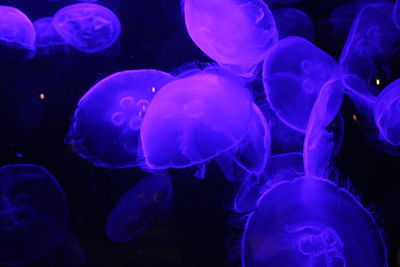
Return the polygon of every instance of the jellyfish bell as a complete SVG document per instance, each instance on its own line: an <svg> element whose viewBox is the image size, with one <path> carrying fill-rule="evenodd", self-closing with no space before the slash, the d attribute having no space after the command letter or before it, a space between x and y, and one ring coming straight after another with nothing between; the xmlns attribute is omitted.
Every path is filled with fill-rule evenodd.
<svg viewBox="0 0 400 267"><path fill-rule="evenodd" d="M62 238L67 225L68 209L66 198L62 189L54 177L44 168L40 166L29 164L16 164L12 165L7 165L0 168L0 242L2 246L0 253L0 263L8 265L19 265L27 263L47 253Z"/></svg>
<svg viewBox="0 0 400 267"><path fill-rule="evenodd" d="M67 143L71 144L77 154L90 161L95 165L107 168L119 168L141 166L142 164L140 140L139 134L143 118L153 97L160 88L174 79L170 74L161 71L148 69L143 69L139 70L131 70L114 73L95 84L81 99L76 110L70 130L65 140Z"/></svg>
<svg viewBox="0 0 400 267"><path fill-rule="evenodd" d="M290 36L299 36L304 38L311 42L313 41L314 37L314 31L313 24L310 18L306 13L299 9L293 8L279 8L272 11L275 20L279 35L279 39L281 39Z"/></svg>
<svg viewBox="0 0 400 267"><path fill-rule="evenodd" d="M290 181L286 181L276 184L267 191L258 202L256 210L249 216L242 241L242 261L244 267L273 266L371 266L387 266L386 249L380 230L372 217L356 198L348 191L325 179L313 177L301 177Z"/></svg>
<svg viewBox="0 0 400 267"><path fill-rule="evenodd" d="M264 86L266 95L271 107L276 113L279 118L289 126L301 132L305 132L312 107L318 96L320 90L327 81L334 75L337 70L337 65L331 57L308 41L300 37L288 37L279 41L269 52L264 62L263 73Z"/></svg>
<svg viewBox="0 0 400 267"><path fill-rule="evenodd" d="M146 178L141 181L124 194L120 199L118 203L110 214L107 221L106 232L108 238L114 241L119 242L129 241L146 229L146 228L153 219L163 208L167 207L171 199L173 188L169 177L161 175L154 175Z"/></svg>
<svg viewBox="0 0 400 267"><path fill-rule="evenodd" d="M69 47L65 41L57 32L54 28L53 23L53 17L44 17L46 18L41 18L37 20L33 23L35 29L36 35L36 55L50 55L55 54L61 52L65 53L69 51Z"/></svg>
<svg viewBox="0 0 400 267"><path fill-rule="evenodd" d="M227 67L236 72L243 75L251 76L259 63L263 60L267 52L277 42L277 32L273 16L267 5L261 0L246 0L242 1L228 0L212 0L208 1L196 0L183 0L186 28L191 38L198 47L206 54L221 65Z"/></svg>
<svg viewBox="0 0 400 267"><path fill-rule="evenodd" d="M121 25L119 19L112 11L105 7L94 3L79 3L70 5L69 5L57 11L53 19L53 23L54 27L58 33L68 44L81 51L87 53L95 53L109 48L119 38L121 31Z"/></svg>

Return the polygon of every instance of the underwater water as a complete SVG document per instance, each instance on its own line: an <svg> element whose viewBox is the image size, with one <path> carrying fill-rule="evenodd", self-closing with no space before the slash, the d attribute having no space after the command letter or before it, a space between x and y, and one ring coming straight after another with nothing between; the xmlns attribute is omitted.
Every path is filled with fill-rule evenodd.
<svg viewBox="0 0 400 267"><path fill-rule="evenodd" d="M382 267L400 267L400 1L359 0L0 0L0 266L57 267Z"/></svg>

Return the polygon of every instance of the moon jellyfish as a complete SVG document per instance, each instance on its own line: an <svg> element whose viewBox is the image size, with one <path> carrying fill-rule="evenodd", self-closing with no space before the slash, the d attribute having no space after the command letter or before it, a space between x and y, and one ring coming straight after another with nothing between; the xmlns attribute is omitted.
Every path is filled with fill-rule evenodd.
<svg viewBox="0 0 400 267"><path fill-rule="evenodd" d="M314 103L318 96L320 90L323 86L333 75L336 68L336 63L331 57L308 41L300 37L289 37L279 41L277 45L269 51L264 63L263 76L265 91L271 107L282 120L289 126L301 132L305 132L310 114Z"/></svg>
<svg viewBox="0 0 400 267"><path fill-rule="evenodd" d="M95 165L110 168L117 168L137 166L141 165L140 159L141 155L140 139L139 134L142 121L150 102L157 91L164 85L174 79L170 74L155 70L147 69L141 70L130 70L115 73L105 78L93 86L80 100L74 116L73 123L66 138L66 142L71 144L76 152L82 157L87 159Z"/></svg>
<svg viewBox="0 0 400 267"><path fill-rule="evenodd" d="M36 46L37 50L36 53L47 55L51 55L60 51L67 52L69 49L67 44L63 38L58 34L53 25L53 17L46 17L36 20L33 24L35 29L36 35Z"/></svg>
<svg viewBox="0 0 400 267"><path fill-rule="evenodd" d="M279 34L279 39L289 36L299 36L304 38L312 42L314 38L314 31L313 24L309 16L304 12L298 9L294 8L281 8L273 11L273 14Z"/></svg>
<svg viewBox="0 0 400 267"><path fill-rule="evenodd" d="M376 124L379 129L380 133L380 137L392 145L396 146L400 146L400 79L397 79L386 87L379 95L375 104L374 112L374 116Z"/></svg>
<svg viewBox="0 0 400 267"><path fill-rule="evenodd" d="M257 202L261 197L271 186L273 184L284 181L289 181L304 175L303 153L288 153L284 154L276 155L270 157L264 171L261 175L250 175L241 186L234 200L234 210L241 213L246 212L253 210L257 206Z"/></svg>
<svg viewBox="0 0 400 267"><path fill-rule="evenodd" d="M0 45L1 49L14 49L18 50L22 49L28 52L35 50L35 31L32 23L28 17L24 13L17 9L13 7L0 5Z"/></svg>
<svg viewBox="0 0 400 267"><path fill-rule="evenodd" d="M53 23L56 30L68 44L81 51L87 53L95 53L106 49L112 45L119 38L121 30L121 25L117 16L109 9L100 5L88 3L80 3L78 4L69 5L59 10L54 16Z"/></svg>
<svg viewBox="0 0 400 267"><path fill-rule="evenodd" d="M342 103L344 91L344 86L341 80L329 80L321 90L319 95L313 107L308 124L305 137L303 155L304 155L305 173L307 175L322 177L326 177L330 162L335 154L335 144L335 134L341 135L341 132L335 133L334 128L331 124L337 115L340 109ZM341 145L341 139L339 136L336 140L339 140L339 145Z"/></svg>
<svg viewBox="0 0 400 267"><path fill-rule="evenodd" d="M242 79L230 72L218 67L210 67L202 71L189 71L181 75L178 79L167 84L156 94L149 106L143 120L140 134L145 159L148 166L154 169L183 168L202 163L236 146L246 135L252 112L252 101L251 96Z"/></svg>
<svg viewBox="0 0 400 267"><path fill-rule="evenodd" d="M18 265L27 263L47 253L62 237L66 227L67 221L67 204L64 192L54 177L44 168L40 166L28 164L17 164L13 165L7 165L0 168L0 240L2 247L0 254L0 263L10 265Z"/></svg>
<svg viewBox="0 0 400 267"><path fill-rule="evenodd" d="M119 242L129 241L130 240L142 232L159 212L168 205L171 199L173 188L169 177L165 176L149 176L141 181L122 196L118 203L110 214L108 218L106 229L106 233L109 239Z"/></svg>
<svg viewBox="0 0 400 267"><path fill-rule="evenodd" d="M277 32L273 16L267 5L261 0L245 0L241 1L229 0L211 0L207 1L199 0L184 0L184 9L186 28L191 38L200 49L211 58L221 65L228 67L238 73L251 76L255 68L264 58L267 52L277 42Z"/></svg>
<svg viewBox="0 0 400 267"><path fill-rule="evenodd" d="M244 267L258 267L271 266L280 267L321 266L361 266L366 267L387 266L385 245L379 229L371 215L351 193L324 179L312 177L302 177L294 180L279 183L267 191L259 201L257 209L251 214L248 220L243 238L242 257Z"/></svg>

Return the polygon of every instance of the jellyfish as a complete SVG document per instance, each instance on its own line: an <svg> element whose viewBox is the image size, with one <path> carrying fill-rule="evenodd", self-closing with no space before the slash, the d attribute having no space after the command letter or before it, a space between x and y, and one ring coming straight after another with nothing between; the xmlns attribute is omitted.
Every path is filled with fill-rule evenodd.
<svg viewBox="0 0 400 267"><path fill-rule="evenodd" d="M156 215L165 208L167 207L171 199L173 188L169 177L161 175L153 175L142 180L136 185L124 194L120 199L118 203L109 215L106 227L106 233L108 238L113 241L120 242L129 241L146 229Z"/></svg>
<svg viewBox="0 0 400 267"><path fill-rule="evenodd" d="M394 146L400 146L400 79L397 79L387 86L379 95L375 104L374 109L374 116L376 124L379 129L381 139L385 140L385 141Z"/></svg>
<svg viewBox="0 0 400 267"><path fill-rule="evenodd" d="M314 37L314 31L313 24L309 16L304 12L298 9L294 8L281 8L275 10L272 12L275 20L279 35L279 39L289 36L299 36L304 38L311 42L313 41Z"/></svg>
<svg viewBox="0 0 400 267"><path fill-rule="evenodd" d="M211 0L207 1L199 0L184 0L184 10L186 27L189 34L196 45L207 55L221 65L229 68L242 75L251 76L257 66L264 58L267 52L277 42L277 31L273 16L267 5L261 0L245 0L241 1L229 0Z"/></svg>
<svg viewBox="0 0 400 267"><path fill-rule="evenodd" d="M321 90L319 95L313 107L308 124L305 137L303 154L304 156L304 164L305 174L310 176L327 177L329 166L332 159L335 154L335 148L338 144L335 144L335 140L339 140L339 146L341 143L341 137L335 139L335 134L342 136L342 132L335 132L331 124L339 113L343 98L344 92L344 86L341 80L334 79L327 82Z"/></svg>
<svg viewBox="0 0 400 267"><path fill-rule="evenodd" d="M150 102L155 94L162 86L174 79L170 74L161 71L148 69L141 69L118 72L105 78L93 86L80 100L74 116L72 125L65 141L70 144L81 157L87 159L97 166L101 166L107 168L119 168L139 166L142 165L140 140L139 134L142 121Z"/></svg>
<svg viewBox="0 0 400 267"><path fill-rule="evenodd" d="M58 52L68 52L69 50L68 46L64 39L60 36L54 28L53 23L53 17L46 17L36 20L33 24L35 29L36 35L36 47L37 49L36 54L40 54L49 55L54 54Z"/></svg>
<svg viewBox="0 0 400 267"><path fill-rule="evenodd" d="M120 35L121 31L121 25L119 19L112 11L105 7L100 5L88 3L71 4L59 10L58 10L53 19L53 23L54 27L58 33L68 44L81 51L87 53L95 53L106 49L116 42Z"/></svg>
<svg viewBox="0 0 400 267"><path fill-rule="evenodd" d="M167 84L156 94L149 106L143 120L140 133L144 157L147 165L153 169L183 168L198 164L203 163L234 147L245 137L252 112L252 99L249 91L245 86L243 79L230 72L219 67L209 67L202 71L188 71L179 76L178 79Z"/></svg>
<svg viewBox="0 0 400 267"><path fill-rule="evenodd" d="M0 254L0 264L13 265L19 265L27 263L47 253L62 237L66 228L68 208L65 195L62 189L54 177L43 167L30 164L15 164L0 167L0 240L2 247Z"/></svg>
<svg viewBox="0 0 400 267"><path fill-rule="evenodd" d="M0 5L0 45L1 49L6 49L25 50L27 54L35 50L35 39L36 37L34 28L32 23L28 17L24 13L17 9L13 7Z"/></svg>
<svg viewBox="0 0 400 267"><path fill-rule="evenodd" d="M258 202L257 209L249 216L243 237L242 256L243 266L247 267L270 266L282 267L317 266L361 266L366 267L387 266L386 247L378 227L373 218L354 196L348 191L327 180L314 177L301 177L293 180L279 183L268 190Z"/></svg>
<svg viewBox="0 0 400 267"><path fill-rule="evenodd" d="M259 175L254 175L256 174L249 175L240 188L238 193L236 194L234 202L234 210L239 213L248 212L256 208L257 202L266 191L274 184L280 182L293 180L304 175L303 154L298 152L294 152L271 156L269 159L264 172Z"/></svg>
<svg viewBox="0 0 400 267"><path fill-rule="evenodd" d="M336 62L328 55L308 41L300 37L288 37L280 40L276 46L270 50L264 62L263 76L265 92L272 109L275 111L279 118L289 126L301 132L305 132L308 120L313 105L318 96L320 90L327 81L333 76L336 69Z"/></svg>

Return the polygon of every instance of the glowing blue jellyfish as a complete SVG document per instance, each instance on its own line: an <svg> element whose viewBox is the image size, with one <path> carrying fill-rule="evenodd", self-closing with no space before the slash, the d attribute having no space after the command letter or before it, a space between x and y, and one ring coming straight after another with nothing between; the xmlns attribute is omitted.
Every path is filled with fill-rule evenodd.
<svg viewBox="0 0 400 267"><path fill-rule="evenodd" d="M294 180L280 183L268 190L260 200L257 208L249 217L243 238L243 267L255 267L274 266L278 267L323 266L361 266L366 267L387 266L385 245L378 227L370 214L347 190L340 188L333 183L329 181L313 177L302 177Z"/></svg>
<svg viewBox="0 0 400 267"><path fill-rule="evenodd" d="M28 17L23 13L19 10L13 7L0 5L0 46L4 46L19 49L25 49L31 51L35 50L35 31L32 23Z"/></svg>
<svg viewBox="0 0 400 267"><path fill-rule="evenodd" d="M288 37L279 41L277 45L270 50L264 62L263 77L266 95L271 107L282 120L291 127L301 132L305 132L308 120L313 105L318 96L320 90L323 86L333 75L336 68L336 62L328 55L308 41L300 37Z"/></svg>
<svg viewBox="0 0 400 267"><path fill-rule="evenodd" d="M264 58L267 52L277 42L277 31L273 17L267 5L261 0L244 0L239 2L234 0L211 0L207 1L199 0L184 0L184 10L186 27L190 36L199 48L211 58L221 65L226 66L239 73L246 75L251 74L255 68Z"/></svg>
<svg viewBox="0 0 400 267"><path fill-rule="evenodd" d="M178 79L167 84L157 93L150 104L143 120L140 134L145 159L148 166L155 169L178 168L183 168L204 162L236 146L246 134L252 111L252 101L250 93L244 85L243 79L219 67L211 67L201 71L189 71L181 75Z"/></svg>
<svg viewBox="0 0 400 267"><path fill-rule="evenodd" d="M314 38L314 31L313 24L309 16L304 12L298 9L294 8L281 8L273 11L273 14L279 34L279 39L289 36L299 36L304 38L312 42Z"/></svg>
<svg viewBox="0 0 400 267"><path fill-rule="evenodd" d="M27 263L47 253L62 237L66 227L67 221L67 203L63 190L52 175L44 168L40 166L28 164L17 164L13 165L7 165L0 168L0 241L2 249L0 251L0 263L8 265L18 265Z"/></svg>
<svg viewBox="0 0 400 267"><path fill-rule="evenodd" d="M171 200L173 188L169 177L165 176L149 176L141 181L122 196L118 203L110 214L108 218L106 229L106 233L109 239L119 242L129 241L143 231L153 219L162 209L167 207Z"/></svg>
<svg viewBox="0 0 400 267"><path fill-rule="evenodd" d="M338 133L334 131L335 128L331 125L339 112L342 103L344 92L344 86L341 80L329 80L321 90L319 95L313 107L308 124L305 137L303 155L304 155L305 173L307 175L321 177L327 177L329 166L332 159L335 154L336 146L341 144L341 137L336 139L340 141L340 143L336 145L334 135L338 134L342 135L341 131Z"/></svg>
<svg viewBox="0 0 400 267"><path fill-rule="evenodd" d="M271 156L268 160L268 162L264 171L261 175L250 175L241 186L234 200L234 210L241 213L250 211L257 207L257 202L261 197L273 184L284 181L289 181L304 175L303 158L303 153L289 153Z"/></svg>
<svg viewBox="0 0 400 267"><path fill-rule="evenodd" d="M53 23L56 30L64 39L68 44L81 51L87 53L95 53L107 49L120 37L121 27L118 17L110 10L100 5L88 3L81 3L67 6L59 10L54 16Z"/></svg>
<svg viewBox="0 0 400 267"><path fill-rule="evenodd" d="M136 166L141 165L141 150L139 137L139 133L143 117L150 102L157 91L164 85L174 79L171 75L157 70L143 69L145 70L133 70L118 72L105 78L93 86L80 100L74 116L74 120L69 133L66 138L66 142L71 144L75 150L80 156L89 160L95 165L110 168L118 168Z"/></svg>
<svg viewBox="0 0 400 267"><path fill-rule="evenodd" d="M64 39L60 36L54 28L53 23L53 17L46 17L36 20L33 24L35 29L36 35L36 47L37 49L36 54L41 54L50 55L56 53L60 51L64 52L68 52L69 49L67 44Z"/></svg>
<svg viewBox="0 0 400 267"><path fill-rule="evenodd" d="M379 129L381 138L392 145L396 146L400 146L400 79L397 79L386 87L379 95L375 104L374 112L374 116L376 124Z"/></svg>

